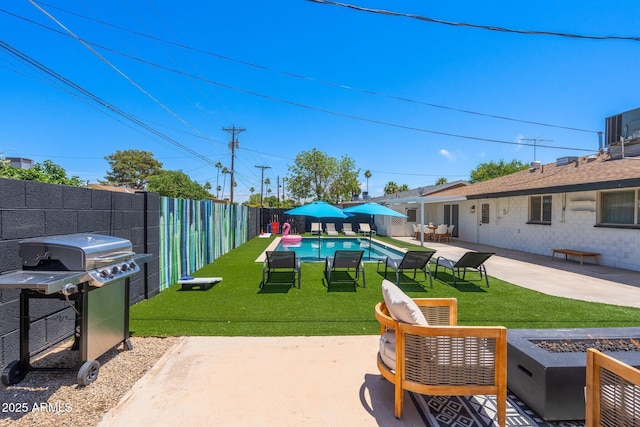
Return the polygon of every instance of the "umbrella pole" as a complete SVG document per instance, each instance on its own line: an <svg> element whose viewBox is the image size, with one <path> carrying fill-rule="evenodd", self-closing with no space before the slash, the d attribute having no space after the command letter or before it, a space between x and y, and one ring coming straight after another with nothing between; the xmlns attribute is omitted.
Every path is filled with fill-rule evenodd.
<svg viewBox="0 0 640 427"><path fill-rule="evenodd" d="M369 247L369 261L371 261L371 251L372 233L372 229L373 231L372 225L373 219L373 215L371 215L370 218L370 222Z"/></svg>

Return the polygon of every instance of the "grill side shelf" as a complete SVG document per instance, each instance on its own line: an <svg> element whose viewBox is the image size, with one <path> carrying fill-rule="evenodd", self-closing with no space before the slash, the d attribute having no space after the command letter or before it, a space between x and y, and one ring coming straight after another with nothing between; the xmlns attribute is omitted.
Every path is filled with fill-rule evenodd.
<svg viewBox="0 0 640 427"><path fill-rule="evenodd" d="M9 289L28 289L41 292L48 295L53 293L60 292L67 284L76 285L85 282L89 279L89 275L85 272L62 272L17 270L0 275L0 289L4 288Z"/></svg>

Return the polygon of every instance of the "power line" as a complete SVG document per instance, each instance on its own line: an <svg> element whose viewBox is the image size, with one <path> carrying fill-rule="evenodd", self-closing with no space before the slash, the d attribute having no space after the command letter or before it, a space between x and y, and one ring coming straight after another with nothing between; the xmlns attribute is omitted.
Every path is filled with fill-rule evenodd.
<svg viewBox="0 0 640 427"><path fill-rule="evenodd" d="M184 150L190 154L208 163L214 164L210 159L175 140L150 126L112 104L107 102L101 98L58 73L49 68L10 45L0 39L0 48L6 51L12 56L36 69L45 73L69 87L103 107L164 140Z"/></svg>
<svg viewBox="0 0 640 427"><path fill-rule="evenodd" d="M568 33L545 31L512 29L501 27L449 21L426 17L414 14L397 12L388 10L367 8L354 5L327 0L306 0L310 2L336 6L343 7L359 11L414 19L431 23L460 27L466 27L499 32L512 33L527 35L543 35L579 39L604 40L627 41L640 41L640 37L630 36L615 36L607 35L603 36L593 35L584 35Z"/></svg>
<svg viewBox="0 0 640 427"><path fill-rule="evenodd" d="M484 138L438 131L373 119L335 111L287 100L280 98L241 88L194 75L178 70L125 54L120 52L115 52L131 59L181 75L185 77L197 79L204 82L235 91L253 96L288 105L328 114L390 127L438 135L442 136L497 143L513 145L532 145L518 142ZM562 149L589 152L594 150L557 146L537 145L542 148L547 148Z"/></svg>
<svg viewBox="0 0 640 427"><path fill-rule="evenodd" d="M291 72L276 69L223 55L213 52L195 48L190 46L133 30L86 16L51 5L46 5L52 8L106 26L183 49L210 56L227 61L232 62L270 72L338 88L391 99L399 101L441 109L503 120L582 132L597 133L598 131L521 119L447 106L379 92L335 82L320 79ZM69 35L55 29L1 9L0 11L62 35ZM130 58L136 58L93 42L85 41L91 45Z"/></svg>
<svg viewBox="0 0 640 427"><path fill-rule="evenodd" d="M29 0L29 2L41 12L64 30L70 36L76 40L88 50L116 72L128 82L150 99L156 104L182 123L189 128L213 144L218 144L202 135L200 131L156 98L131 78L94 49L90 45L80 38L57 19L35 2L35 0Z"/></svg>

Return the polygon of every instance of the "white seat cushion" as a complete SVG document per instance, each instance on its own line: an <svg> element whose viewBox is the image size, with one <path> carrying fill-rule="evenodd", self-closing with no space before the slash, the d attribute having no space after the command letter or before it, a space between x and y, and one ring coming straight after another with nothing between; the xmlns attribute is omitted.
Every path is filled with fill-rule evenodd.
<svg viewBox="0 0 640 427"><path fill-rule="evenodd" d="M380 338L380 344L379 353L382 360L386 366L392 370L395 370L396 362L396 344L395 331L391 330L386 332Z"/></svg>
<svg viewBox="0 0 640 427"><path fill-rule="evenodd" d="M428 326L428 323L424 315L416 303L397 286L393 283L385 279L382 283L382 291L385 304L392 318L398 321L415 325Z"/></svg>

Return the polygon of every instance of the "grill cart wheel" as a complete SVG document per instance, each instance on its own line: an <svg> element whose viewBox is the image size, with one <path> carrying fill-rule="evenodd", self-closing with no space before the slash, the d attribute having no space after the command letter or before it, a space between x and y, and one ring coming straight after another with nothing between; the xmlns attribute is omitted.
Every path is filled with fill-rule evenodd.
<svg viewBox="0 0 640 427"><path fill-rule="evenodd" d="M24 379L27 373L27 370L22 368L21 364L19 360L15 360L5 367L2 373L1 380L2 383L7 386L13 385L18 383Z"/></svg>
<svg viewBox="0 0 640 427"><path fill-rule="evenodd" d="M92 360L83 363L78 372L77 379L78 384L84 386L89 385L97 379L99 372L100 365L98 361Z"/></svg>

